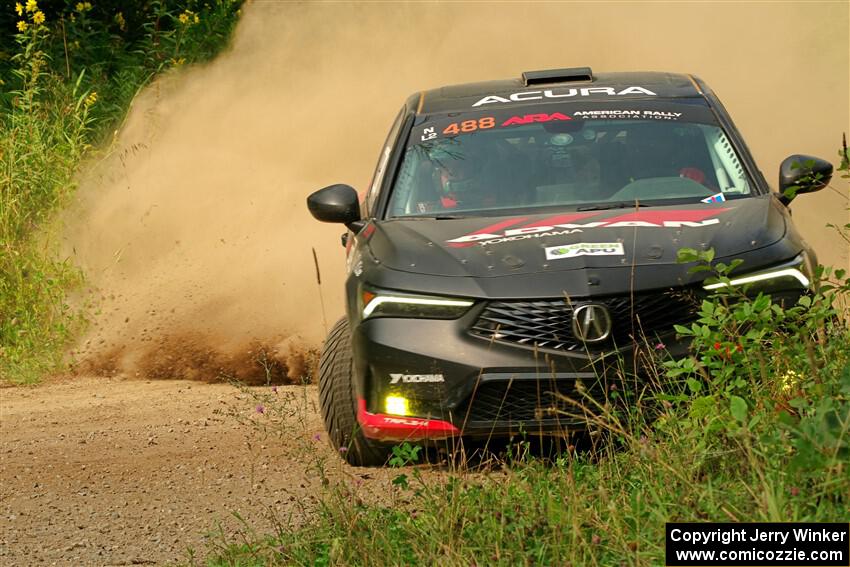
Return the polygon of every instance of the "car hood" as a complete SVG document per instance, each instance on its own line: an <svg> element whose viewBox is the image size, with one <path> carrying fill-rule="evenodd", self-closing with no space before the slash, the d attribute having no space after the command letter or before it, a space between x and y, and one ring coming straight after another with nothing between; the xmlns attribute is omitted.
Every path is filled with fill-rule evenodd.
<svg viewBox="0 0 850 567"><path fill-rule="evenodd" d="M714 249L717 258L739 255L774 243L784 236L786 229L785 215L773 199L766 195L717 203L643 207L638 210L626 209L450 219L395 219L376 222L367 243L372 255L387 268L418 274L480 278L546 272L629 266L669 265L677 263L677 251L682 248Z"/></svg>

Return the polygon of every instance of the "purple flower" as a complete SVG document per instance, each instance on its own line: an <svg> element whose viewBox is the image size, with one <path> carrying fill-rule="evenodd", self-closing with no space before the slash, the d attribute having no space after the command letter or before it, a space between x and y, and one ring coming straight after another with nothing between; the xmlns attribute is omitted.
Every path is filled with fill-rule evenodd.
<svg viewBox="0 0 850 567"><path fill-rule="evenodd" d="M320 433L316 433L313 437L313 440L318 441L322 440L321 439L321 435Z"/></svg>
<svg viewBox="0 0 850 567"><path fill-rule="evenodd" d="M657 350L661 350L666 348L666 346L664 343L660 342L655 345L655 349Z"/></svg>
<svg viewBox="0 0 850 567"><path fill-rule="evenodd" d="M348 451L348 447L344 446L343 446L339 448L339 452L341 453L345 453Z"/></svg>
<svg viewBox="0 0 850 567"><path fill-rule="evenodd" d="M262 414L265 412L265 409L263 405L260 404L256 406L256 412Z"/></svg>

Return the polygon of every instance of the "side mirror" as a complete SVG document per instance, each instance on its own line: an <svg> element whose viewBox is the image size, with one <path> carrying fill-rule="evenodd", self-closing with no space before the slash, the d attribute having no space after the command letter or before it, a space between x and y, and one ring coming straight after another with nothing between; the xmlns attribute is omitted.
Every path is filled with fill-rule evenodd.
<svg viewBox="0 0 850 567"><path fill-rule="evenodd" d="M797 194L814 192L824 188L829 182L833 173L833 165L827 161L814 157L803 155L791 155L780 164L779 185L780 201L787 205L792 201Z"/></svg>
<svg viewBox="0 0 850 567"><path fill-rule="evenodd" d="M344 224L355 233L359 231L360 215L360 206L357 193L352 187L342 184L337 184L326 187L315 192L307 198L308 209L316 219L323 222L340 223Z"/></svg>

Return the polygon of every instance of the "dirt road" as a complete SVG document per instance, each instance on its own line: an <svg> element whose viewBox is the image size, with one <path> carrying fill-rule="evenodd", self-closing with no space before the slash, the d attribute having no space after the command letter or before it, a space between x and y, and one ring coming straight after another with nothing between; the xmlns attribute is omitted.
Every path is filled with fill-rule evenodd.
<svg viewBox="0 0 850 567"><path fill-rule="evenodd" d="M4 565L108 565L188 563L191 548L202 557L221 536L212 534L220 523L225 538L233 538L246 529L233 514L238 513L258 533L274 532L274 522L298 524L313 511L320 488L319 467L332 479L367 478L378 488L388 477L388 472L344 467L328 445L316 409L315 386L240 389L230 385L179 381L137 381L97 378L75 378L31 388L0 388L0 563Z"/></svg>

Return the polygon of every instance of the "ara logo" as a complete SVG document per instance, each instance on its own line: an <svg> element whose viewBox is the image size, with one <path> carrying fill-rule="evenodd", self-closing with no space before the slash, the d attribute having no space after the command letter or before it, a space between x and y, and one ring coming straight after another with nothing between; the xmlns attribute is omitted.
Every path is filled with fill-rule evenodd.
<svg viewBox="0 0 850 567"><path fill-rule="evenodd" d="M719 220L715 215L725 212L727 208L715 208L711 209L692 209L657 211L642 210L590 222L581 222L597 216L602 213L574 213L558 215L527 224L522 224L528 219L524 217L511 219L494 224L465 235L445 241L452 247L467 247L477 243L484 245L499 242L510 242L516 237L528 238L532 235L547 236L561 235L559 231L565 229L582 231L587 229L604 228L696 228L719 224Z"/></svg>
<svg viewBox="0 0 850 567"><path fill-rule="evenodd" d="M390 375L391 379L390 384L396 384L400 382L405 383L440 383L444 382L444 376L441 374L411 374L391 373Z"/></svg>
<svg viewBox="0 0 850 567"><path fill-rule="evenodd" d="M612 96L635 95L658 96L653 92L640 86L630 86L619 91L611 87L599 87L577 88L524 91L505 96L491 95L487 96L477 101L471 106L476 107L487 104L498 103L525 102L534 100L567 98L578 96L590 96L596 94L600 94Z"/></svg>
<svg viewBox="0 0 850 567"><path fill-rule="evenodd" d="M556 112L551 114L547 114L543 113L539 114L527 114L523 116L514 116L503 122L502 126L504 127L516 125L524 125L534 123L540 123L554 121L556 120L561 121L571 120L571 118L561 113Z"/></svg>

